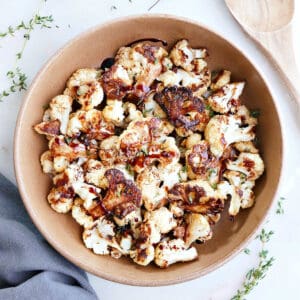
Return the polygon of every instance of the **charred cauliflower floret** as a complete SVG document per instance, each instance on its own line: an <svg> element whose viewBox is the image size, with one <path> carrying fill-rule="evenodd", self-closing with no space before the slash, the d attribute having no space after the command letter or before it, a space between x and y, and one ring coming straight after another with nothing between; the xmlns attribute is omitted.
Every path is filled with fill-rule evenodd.
<svg viewBox="0 0 300 300"><path fill-rule="evenodd" d="M167 117L166 113L164 111L159 105L153 98L155 94L155 93L151 92L144 100L143 105L143 116L146 117L155 117L163 119L166 119Z"/></svg>
<svg viewBox="0 0 300 300"><path fill-rule="evenodd" d="M164 167L160 165L157 167L151 166L143 170L137 177L136 181L139 188L141 189L143 202L147 210L150 211L166 203L167 196L168 190L172 188L175 184L181 181L186 179L186 175L181 164L177 163L175 164L171 164Z"/></svg>
<svg viewBox="0 0 300 300"><path fill-rule="evenodd" d="M147 266L148 264L154 260L155 249L154 248L151 244L150 246L145 246L140 248L136 248L135 250L130 251L130 256L134 262L138 264L143 266Z"/></svg>
<svg viewBox="0 0 300 300"><path fill-rule="evenodd" d="M137 180L137 184L140 189L142 193L142 198L145 206L147 210L152 210L159 206L163 204L166 199L167 193L165 189L161 187L160 188L161 180L160 175L157 168L154 166L150 166L152 167L147 168L138 175Z"/></svg>
<svg viewBox="0 0 300 300"><path fill-rule="evenodd" d="M185 143L186 150L187 149L192 149L192 147L200 143L202 139L201 134L195 133L192 134L186 138Z"/></svg>
<svg viewBox="0 0 300 300"><path fill-rule="evenodd" d="M56 171L55 171L53 163L53 158L51 154L51 151L47 150L42 154L40 158L40 162L42 167L42 169L44 173L55 174Z"/></svg>
<svg viewBox="0 0 300 300"><path fill-rule="evenodd" d="M193 242L199 240L197 241L203 242L212 238L212 231L209 223L206 217L200 214L190 213L189 213L186 218L187 226L185 234L185 243L187 247L191 247L190 246Z"/></svg>
<svg viewBox="0 0 300 300"><path fill-rule="evenodd" d="M232 83L228 83L212 93L212 95L208 97L208 102L214 111L221 113L228 113L229 111L234 112L240 104L240 100L239 99L241 94L242 94L245 83L243 82L236 82Z"/></svg>
<svg viewBox="0 0 300 300"><path fill-rule="evenodd" d="M105 172L105 176L109 184L108 189L104 198L102 202L104 208L109 212L113 212L115 216L121 219L133 211L140 207L142 203L141 198L141 192L132 180L125 179L124 174L120 170L114 169L110 169Z"/></svg>
<svg viewBox="0 0 300 300"><path fill-rule="evenodd" d="M229 193L231 196L231 198L229 210L229 214L233 216L237 215L241 207L244 209L253 206L255 198L254 193L252 190L256 183L252 180L248 180L244 174L239 172L233 171L227 171L224 173L224 177L229 180L232 189Z"/></svg>
<svg viewBox="0 0 300 300"><path fill-rule="evenodd" d="M76 198L74 201L72 208L72 216L77 222L78 223L85 228L91 228L94 224L95 221L106 214L106 212L103 208L100 199L97 199L92 202L91 206L87 209L84 206L84 202L85 201L80 198Z"/></svg>
<svg viewBox="0 0 300 300"><path fill-rule="evenodd" d="M67 127L69 119L69 115L72 109L72 103L73 101L71 97L66 95L59 95L50 100L49 109L44 113L48 115L43 118L46 120L38 124L34 127L36 131L40 134L44 134L49 137L54 136L61 134L65 134L67 130Z"/></svg>
<svg viewBox="0 0 300 300"><path fill-rule="evenodd" d="M113 165L115 161L121 162L122 158L119 153L120 152L119 147L119 137L117 136L111 136L101 142L99 152L99 156L103 165L107 166L111 166ZM122 159L125 160L125 158Z"/></svg>
<svg viewBox="0 0 300 300"><path fill-rule="evenodd" d="M88 249L92 249L94 253L103 255L107 255L109 254L115 258L119 258L123 254L127 254L128 250L121 247L117 241L114 230L115 229L115 225L105 217L102 217L96 221L92 228L88 228L84 230L83 235L83 240L85 244ZM116 255L116 251L119 255Z"/></svg>
<svg viewBox="0 0 300 300"><path fill-rule="evenodd" d="M188 174L189 179L199 179L206 180L213 185L218 183L221 167L221 163L219 159L212 154L209 148L209 143L204 140L197 143L199 144L194 145L191 149L186 151L186 159Z"/></svg>
<svg viewBox="0 0 300 300"><path fill-rule="evenodd" d="M204 59L208 56L207 48L192 49L188 43L188 41L183 39L183 40L178 41L172 49L170 53L170 57L173 62L177 67L181 67L185 70L188 71L192 71L196 73L197 74L202 71L203 68L207 66L207 64Z"/></svg>
<svg viewBox="0 0 300 300"><path fill-rule="evenodd" d="M121 126L123 125L125 116L124 115L123 103L121 101L117 100L112 100L108 99L107 102L107 104L103 110L103 115L106 121L109 122L110 122L117 126Z"/></svg>
<svg viewBox="0 0 300 300"><path fill-rule="evenodd" d="M61 172L66 168L69 163L77 159L82 158L86 158L87 156L86 149L85 145L81 143L77 140L73 140L68 144L64 137L65 136L56 136L58 137L53 137L49 142L49 147L51 155L53 158L53 166L55 171L57 172Z"/></svg>
<svg viewBox="0 0 300 300"><path fill-rule="evenodd" d="M249 142L238 142L234 144L233 145L234 148L240 152L247 152L251 153L256 154L259 152L252 141L247 141Z"/></svg>
<svg viewBox="0 0 300 300"><path fill-rule="evenodd" d="M72 207L74 196L75 198L74 184L78 182L83 182L84 178L83 177L83 171L81 167L75 164L73 164L68 166L68 167L64 172L57 175L53 178L53 187L50 192L47 198L49 203L54 210L60 213L65 213L69 212Z"/></svg>
<svg viewBox="0 0 300 300"><path fill-rule="evenodd" d="M176 184L169 192L168 198L172 205L177 206L185 211L190 212L213 215L218 215L223 211L224 207L224 200L226 199L226 195L221 194L217 189L213 189L207 181L201 180L195 180Z"/></svg>
<svg viewBox="0 0 300 300"><path fill-rule="evenodd" d="M86 164L86 169L85 180L89 183L101 188L106 188L108 187L108 183L104 175L107 169L100 161L92 159L90 159Z"/></svg>
<svg viewBox="0 0 300 300"><path fill-rule="evenodd" d="M129 47L121 47L116 56L114 65L110 68L105 70L102 79L102 84L105 92L108 98L121 100L125 95L129 95L135 98L141 97L147 93L150 89L150 86L162 70L161 60L168 54L162 47L151 45L147 43L139 43Z"/></svg>
<svg viewBox="0 0 300 300"><path fill-rule="evenodd" d="M177 226L177 222L174 218L173 213L169 211L166 207L162 207L158 209L150 212L146 212L144 218L145 216L145 219L154 223L160 233L163 234L170 232L171 230Z"/></svg>
<svg viewBox="0 0 300 300"><path fill-rule="evenodd" d="M149 118L144 118L140 120L131 122L123 133L119 136L119 142L120 156L125 157L134 170L139 173L146 167L156 161L157 161L164 165L177 162L179 159L180 153L176 145L174 138L167 136L173 128L166 127L164 122L157 118Z"/></svg>
<svg viewBox="0 0 300 300"><path fill-rule="evenodd" d="M102 112L98 110L94 109L87 110L89 111L79 110L70 116L70 119L68 124L67 135L71 137L77 136L82 133L86 133L87 138L91 139L102 140L113 135L114 133L114 125L104 120Z"/></svg>
<svg viewBox="0 0 300 300"><path fill-rule="evenodd" d="M231 72L227 70L223 70L221 71L220 71L214 79L213 79L211 84L210 87L211 90L214 91L218 90L224 86L230 83Z"/></svg>
<svg viewBox="0 0 300 300"><path fill-rule="evenodd" d="M95 107L101 103L104 97L103 90L100 81L100 77L101 75L99 70L93 69L80 69L73 73L68 81L66 90L64 92L65 95L69 95L72 99L76 99L81 105L81 110L89 110Z"/></svg>
<svg viewBox="0 0 300 300"><path fill-rule="evenodd" d="M201 97L207 90L211 82L211 74L209 70L205 67L199 74L197 74L178 68L179 69L168 70L161 74L156 80L161 83L164 87L183 87L187 88L191 90L194 96Z"/></svg>
<svg viewBox="0 0 300 300"><path fill-rule="evenodd" d="M250 112L245 105L241 105L237 110L236 115L241 118L242 121L244 125L254 126L257 125L257 118L253 117Z"/></svg>
<svg viewBox="0 0 300 300"><path fill-rule="evenodd" d="M124 103L118 100L107 100L107 105L103 110L103 114L106 121L111 122L115 125L121 127L125 127L132 121L140 119L144 116L143 115L141 111L137 110L136 105L132 103L128 102Z"/></svg>
<svg viewBox="0 0 300 300"><path fill-rule="evenodd" d="M264 164L259 154L247 153L240 153L238 157L235 161L228 161L226 164L227 169L234 171L237 171L242 173L245 174L248 180L255 180L259 178L262 174L264 170Z"/></svg>
<svg viewBox="0 0 300 300"><path fill-rule="evenodd" d="M161 106L166 113L170 121L175 127L176 133L180 136L187 136L191 134L196 131L203 131L205 127L209 120L209 111L205 107L204 102L199 98L193 96L191 90L186 88L180 87L163 88L162 92L158 93L154 96L154 100Z"/></svg>
<svg viewBox="0 0 300 300"><path fill-rule="evenodd" d="M192 247L188 249L182 239L173 239L175 240L164 241L158 244L155 249L155 264L162 268L165 268L172 264L179 262L191 261L192 260L196 259L198 255L196 249Z"/></svg>
<svg viewBox="0 0 300 300"><path fill-rule="evenodd" d="M254 139L255 135L253 131L254 125L243 126L241 118L235 115L216 115L210 120L206 127L205 132L205 138L209 143L211 152L217 157L221 157L225 149L232 143L250 141Z"/></svg>

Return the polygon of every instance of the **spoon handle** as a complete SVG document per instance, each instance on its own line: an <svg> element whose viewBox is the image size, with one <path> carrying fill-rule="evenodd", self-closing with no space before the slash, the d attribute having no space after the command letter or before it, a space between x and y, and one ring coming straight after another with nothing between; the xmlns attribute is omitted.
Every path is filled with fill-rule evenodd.
<svg viewBox="0 0 300 300"><path fill-rule="evenodd" d="M292 34L292 30L291 23L281 29L271 32L249 32L252 37L261 47L264 51L266 55L270 58L276 68L279 72L285 82L286 85L289 90L290 94L298 103L300 106L300 79L299 72L297 68L293 44Z"/></svg>

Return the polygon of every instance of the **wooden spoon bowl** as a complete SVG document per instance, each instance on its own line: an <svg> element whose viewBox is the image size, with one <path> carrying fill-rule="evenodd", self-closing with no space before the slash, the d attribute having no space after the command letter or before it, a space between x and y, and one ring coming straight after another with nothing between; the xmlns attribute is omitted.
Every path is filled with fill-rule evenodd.
<svg viewBox="0 0 300 300"><path fill-rule="evenodd" d="M292 24L294 13L294 0L225 0L227 6L234 17L238 21L242 27L253 39L261 48L277 69L284 80L291 96L300 104L300 78L295 57L292 35Z"/></svg>
<svg viewBox="0 0 300 300"><path fill-rule="evenodd" d="M154 286L172 284L192 279L208 273L228 261L243 248L262 223L272 203L280 177L282 161L282 136L280 123L276 107L268 87L257 69L240 50L217 34L204 26L188 20L166 15L143 15L120 19L94 28L77 37L56 53L42 69L33 82L25 98L18 118L15 135L15 151L14 155L16 176L23 201L34 223L52 246L65 257L83 269L106 279L132 285ZM107 256L95 255L84 246L81 237L82 228L68 215L59 214L52 210L48 204L46 198L51 186L51 179L41 171L39 156L48 148L45 139L34 132L32 126L41 120L44 106L53 97L63 91L67 79L76 69L86 67L98 67L104 59L113 55L119 47L136 40L150 37L166 40L170 47L179 39L187 37L193 47L202 46L207 47L210 55L208 62L210 69L227 69L232 71L233 80L245 79L247 83L243 95L243 100L250 109L260 108L261 113L257 134L260 141L260 147L267 170L255 187L257 202L253 208L242 211L232 222L225 212L220 222L215 226L213 239L202 245L198 245L199 259L193 262L177 264L165 269L160 269L153 265L143 267L132 263L130 259L124 258L117 260Z"/></svg>

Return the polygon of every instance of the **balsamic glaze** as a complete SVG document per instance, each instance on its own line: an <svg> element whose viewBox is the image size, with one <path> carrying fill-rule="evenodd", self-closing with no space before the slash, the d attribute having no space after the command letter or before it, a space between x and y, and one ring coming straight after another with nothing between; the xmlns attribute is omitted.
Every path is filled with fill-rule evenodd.
<svg viewBox="0 0 300 300"><path fill-rule="evenodd" d="M105 70L103 69L110 68L115 62L115 58L113 57L107 57L109 58L105 58L102 62L100 68L100 69Z"/></svg>

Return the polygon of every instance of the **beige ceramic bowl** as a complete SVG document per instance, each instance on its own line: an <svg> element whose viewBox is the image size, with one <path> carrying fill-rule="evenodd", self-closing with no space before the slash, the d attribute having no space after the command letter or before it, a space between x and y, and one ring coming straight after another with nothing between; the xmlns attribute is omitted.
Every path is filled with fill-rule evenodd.
<svg viewBox="0 0 300 300"><path fill-rule="evenodd" d="M88 271L106 279L127 284L151 286L174 284L201 276L220 266L241 250L253 235L265 217L270 207L279 181L282 161L282 134L278 114L268 87L256 68L249 61L235 46L204 26L188 20L166 15L144 15L125 18L101 25L84 33L70 42L55 55L40 71L27 94L20 112L15 133L15 170L20 191L26 207L34 223L52 246L70 261ZM43 105L47 104L51 98L63 91L67 79L78 68L99 66L104 58L112 56L119 47L141 38L157 38L165 40L171 45L180 38L187 38L193 47L206 46L210 54L208 62L211 69L227 69L232 71L234 79L245 79L247 84L242 97L248 107L261 109L258 131L261 152L266 166L266 172L258 181L255 190L257 201L253 208L242 211L232 223L225 212L220 222L215 226L213 239L202 245L198 245L199 259L189 263L180 263L163 270L153 266L141 267L126 258L117 260L107 256L97 256L84 247L81 237L81 228L70 215L59 214L52 210L46 200L51 184L51 179L42 172L39 160L40 154L48 148L44 138L34 132L32 126L40 121L43 113Z"/></svg>

